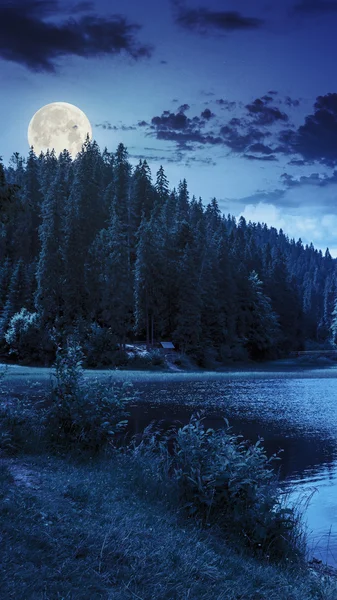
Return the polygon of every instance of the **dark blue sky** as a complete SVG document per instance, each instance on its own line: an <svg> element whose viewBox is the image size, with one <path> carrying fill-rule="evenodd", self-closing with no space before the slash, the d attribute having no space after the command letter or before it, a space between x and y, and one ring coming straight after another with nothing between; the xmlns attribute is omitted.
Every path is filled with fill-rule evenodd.
<svg viewBox="0 0 337 600"><path fill-rule="evenodd" d="M324 249L328 246L333 256L337 255L337 0L283 0L279 2L236 0L232 1L218 0L144 0L77 2L70 3L48 0L0 1L0 154L7 165L13 152L28 153L27 128L32 115L45 104L57 101L73 103L85 112L93 126L93 135L101 148L115 151L121 141L127 146L132 165L147 157L153 177L162 163L172 188L185 176L191 195L201 196L205 205L215 195L222 211L281 228L289 235Z"/></svg>

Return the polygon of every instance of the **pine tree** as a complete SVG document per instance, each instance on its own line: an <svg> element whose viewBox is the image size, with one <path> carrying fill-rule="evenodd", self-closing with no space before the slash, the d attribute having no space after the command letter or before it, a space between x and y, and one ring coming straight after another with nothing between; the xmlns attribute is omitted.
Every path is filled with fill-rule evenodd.
<svg viewBox="0 0 337 600"><path fill-rule="evenodd" d="M3 338L12 316L23 308L25 308L29 302L27 282L25 264L23 259L19 259L13 270L9 287L9 289L0 324L0 338Z"/></svg>
<svg viewBox="0 0 337 600"><path fill-rule="evenodd" d="M52 325L63 317L63 303L64 299L62 294L64 275L63 251L64 233L64 213L67 202L67 162L61 155L56 175L53 181L49 183L49 190L46 194L42 207L42 222L39 231L41 247L36 273L37 283L37 289L35 297L35 306L43 325Z"/></svg>
<svg viewBox="0 0 337 600"><path fill-rule="evenodd" d="M149 220L155 201L155 194L151 180L151 172L146 160L140 160L138 165L137 165L133 174L132 191L132 205L131 209L132 227L133 234L135 234L139 227L141 222L142 214L144 211L145 218Z"/></svg>
<svg viewBox="0 0 337 600"><path fill-rule="evenodd" d="M184 220L188 221L189 215L189 195L186 178L179 182L178 188L177 207L176 218L178 223Z"/></svg>
<svg viewBox="0 0 337 600"><path fill-rule="evenodd" d="M337 299L336 297L334 304L334 308L332 313L331 324L331 343L332 341L333 346L337 347Z"/></svg>
<svg viewBox="0 0 337 600"><path fill-rule="evenodd" d="M176 327L172 335L173 340L182 352L189 353L199 350L202 340L202 330L201 315L202 307L201 288L198 275L198 271L193 249L187 244L184 249L178 267L178 307L176 323Z"/></svg>
<svg viewBox="0 0 337 600"><path fill-rule="evenodd" d="M256 272L252 271L249 276L248 280L249 284L249 295L247 299L247 316L246 346L252 358L265 358L271 350L275 349L279 340L280 329L277 316L272 309L271 300L263 292L263 285Z"/></svg>
<svg viewBox="0 0 337 600"><path fill-rule="evenodd" d="M154 200L154 204L153 208L155 216L159 215L163 207L167 201L169 197L169 185L168 180L165 174L162 164L156 174L156 182L154 187L155 189Z"/></svg>
<svg viewBox="0 0 337 600"><path fill-rule="evenodd" d="M161 311L163 283L163 265L164 261L162 240L155 222L154 217L147 221L143 212L140 226L137 233L137 250L135 268L134 294L135 304L135 332L139 334L145 329L147 346L154 343L154 334L159 335L156 329Z"/></svg>

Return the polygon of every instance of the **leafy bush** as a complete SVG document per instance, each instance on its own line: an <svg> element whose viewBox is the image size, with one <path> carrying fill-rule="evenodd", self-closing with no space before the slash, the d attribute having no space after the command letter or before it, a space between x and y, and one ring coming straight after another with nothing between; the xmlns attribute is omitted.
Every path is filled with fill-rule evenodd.
<svg viewBox="0 0 337 600"><path fill-rule="evenodd" d="M29 312L23 307L20 312L16 313L11 319L5 337L6 343L8 344L10 354L14 354L19 360L39 360L41 356L41 335L38 314Z"/></svg>
<svg viewBox="0 0 337 600"><path fill-rule="evenodd" d="M163 355L160 350L156 349L155 349L151 351L150 352L150 356L151 364L154 366L162 366L166 363L165 362Z"/></svg>
<svg viewBox="0 0 337 600"><path fill-rule="evenodd" d="M129 359L129 365L134 369L141 368L139 369L146 368L151 369L152 367L163 366L165 363L164 358L160 351L156 349L152 349L147 351L142 354L137 354L133 356L133 357Z"/></svg>
<svg viewBox="0 0 337 600"><path fill-rule="evenodd" d="M196 347L187 351L186 354L194 361L195 361L196 365L202 368L205 368L206 364L205 348L200 345Z"/></svg>
<svg viewBox="0 0 337 600"><path fill-rule="evenodd" d="M20 410L20 415L13 407L7 406L0 406L0 450L9 454L14 454L22 447L24 440L24 433L23 429L26 425L24 416Z"/></svg>
<svg viewBox="0 0 337 600"><path fill-rule="evenodd" d="M107 384L100 382L96 379L92 384L85 381L82 366L83 357L81 349L77 342L69 341L66 350L58 349L55 365L55 373L56 381L51 390L52 406L45 411L43 422L46 428L47 437L52 447L61 447L79 452L95 454L112 445L116 434L123 430L127 422L125 418L128 414L125 407L126 403L134 399L129 388L133 385L124 383L120 389L114 388L111 381Z"/></svg>
<svg viewBox="0 0 337 600"><path fill-rule="evenodd" d="M203 522L215 521L223 527L230 529L254 550L276 557L284 556L287 550L291 552L293 548L294 534L297 524L296 517L291 509L283 508L280 503L276 475L269 466L272 461L279 459L275 454L268 459L259 441L254 445L239 440L240 436L231 435L226 419L227 430L205 430L198 413L188 424L177 431L174 446L174 473L179 482L184 505L190 514L197 514Z"/></svg>
<svg viewBox="0 0 337 600"><path fill-rule="evenodd" d="M85 355L85 365L88 367L102 367L106 366L126 364L127 360L127 356L126 353L121 354L117 348L117 341L110 328L101 327L98 323L94 322L90 326L84 338L83 347L83 351Z"/></svg>
<svg viewBox="0 0 337 600"><path fill-rule="evenodd" d="M41 446L42 432L41 425L37 411L32 410L29 401L22 400L18 406L9 404L0 406L0 451L12 455L16 455L20 452L24 451L35 452Z"/></svg>
<svg viewBox="0 0 337 600"><path fill-rule="evenodd" d="M160 462L159 470L167 474L173 481L178 483L180 499L188 516L196 519L204 525L217 524L232 544L250 548L256 554L261 554L271 559L283 559L288 555L294 558L302 554L302 534L299 530L299 520L294 510L284 507L280 498L277 478L269 463L279 458L274 454L271 458L267 458L260 440L254 445L239 440L243 436L230 435L227 419L225 419L227 429L215 431L211 429L205 430L198 412L185 426L162 435L149 431L134 452L152 452ZM171 447L169 453L168 443Z"/></svg>

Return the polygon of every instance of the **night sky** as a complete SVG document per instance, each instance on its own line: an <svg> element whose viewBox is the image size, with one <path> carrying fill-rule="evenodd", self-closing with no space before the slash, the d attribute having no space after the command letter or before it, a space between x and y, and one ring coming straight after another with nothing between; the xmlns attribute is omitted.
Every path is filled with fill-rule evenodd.
<svg viewBox="0 0 337 600"><path fill-rule="evenodd" d="M287 234L324 250L328 246L332 255L337 257L337 0L284 0L278 2L239 0L204 0L204 4L191 0L128 0L69 3L44 0L0 1L0 152L6 167L13 152L28 155L27 127L33 114L44 105L56 101L70 102L83 110L92 124L93 135L103 152L105 146L113 153L121 141L126 145L132 165L146 157L154 177L162 163L172 189L186 176L190 194L202 199L205 206L215 195L222 211L283 229Z"/></svg>

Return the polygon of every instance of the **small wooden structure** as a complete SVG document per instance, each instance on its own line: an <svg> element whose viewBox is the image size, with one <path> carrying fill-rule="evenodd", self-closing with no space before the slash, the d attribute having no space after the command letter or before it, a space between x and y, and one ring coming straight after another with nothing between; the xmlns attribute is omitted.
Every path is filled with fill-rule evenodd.
<svg viewBox="0 0 337 600"><path fill-rule="evenodd" d="M170 341L166 342L160 342L161 350L165 355L170 354L174 354L176 350L174 344Z"/></svg>

